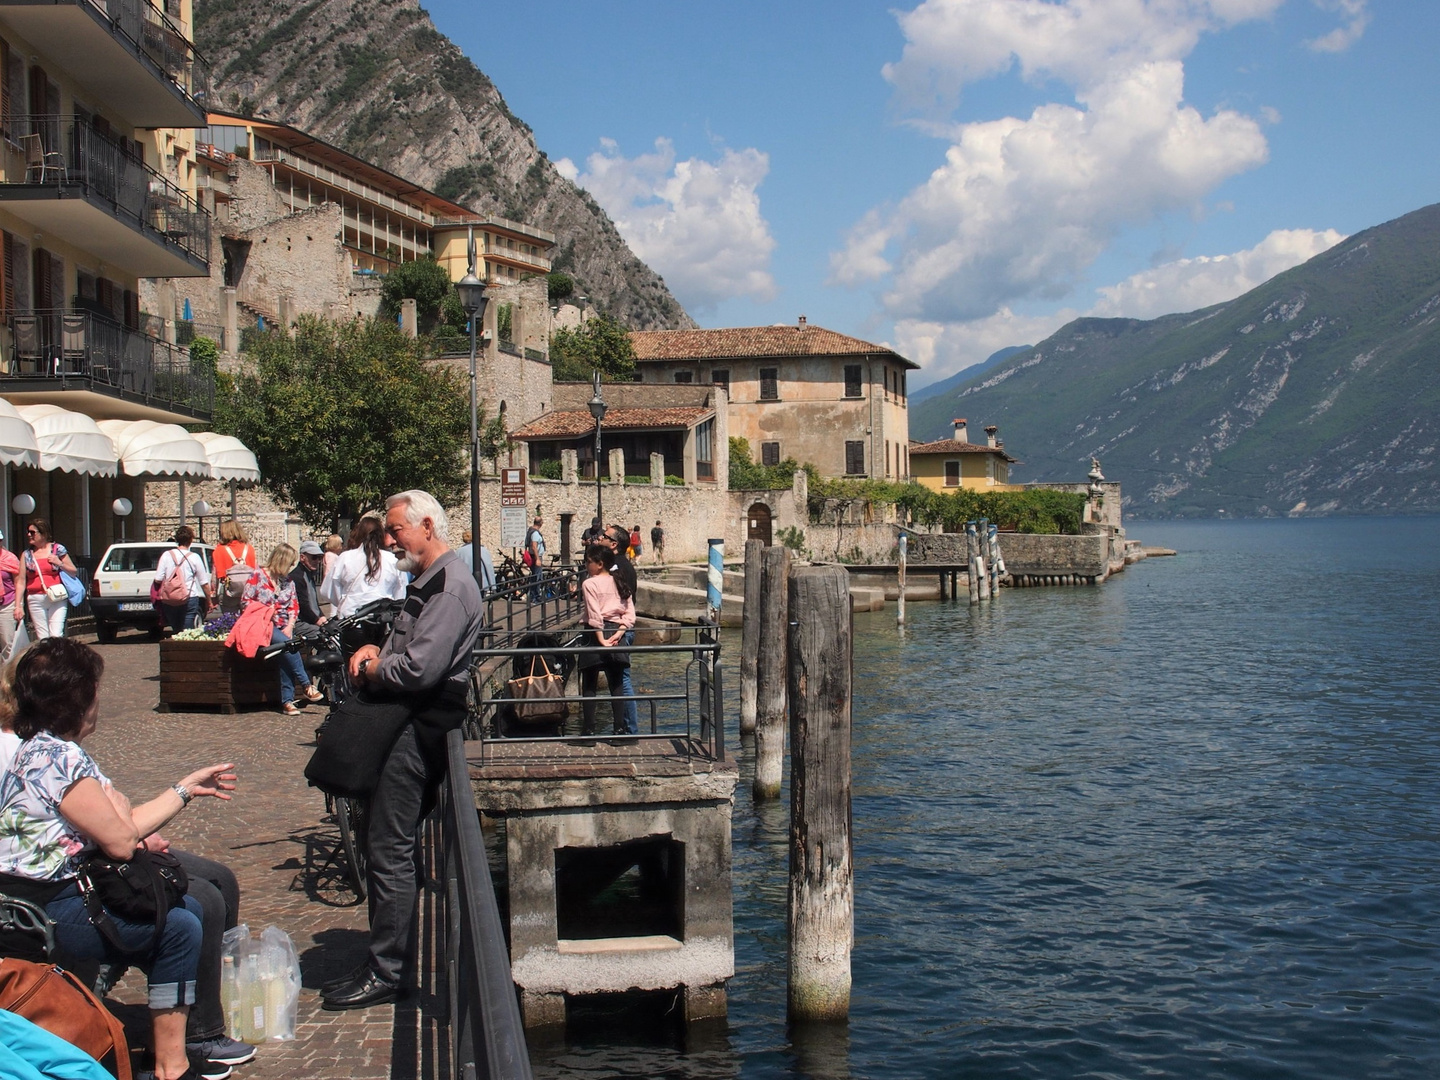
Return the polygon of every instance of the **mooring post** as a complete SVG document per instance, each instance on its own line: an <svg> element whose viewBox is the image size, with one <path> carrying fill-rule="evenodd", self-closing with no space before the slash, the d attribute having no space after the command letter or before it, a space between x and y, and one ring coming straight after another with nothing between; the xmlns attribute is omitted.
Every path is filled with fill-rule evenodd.
<svg viewBox="0 0 1440 1080"><path fill-rule="evenodd" d="M756 664L758 655L761 612L761 566L765 543L760 540L748 540L744 550L744 604L742 620L742 632L740 680L740 710L739 731L741 735L754 734L756 727Z"/></svg>
<svg viewBox="0 0 1440 1080"><path fill-rule="evenodd" d="M979 600L984 601L989 601L991 594L988 566L988 520L980 519L976 526L976 533L977 541L976 554L979 588Z"/></svg>
<svg viewBox="0 0 1440 1080"><path fill-rule="evenodd" d="M723 596L723 562L724 538L710 538L706 541L708 545L707 596L707 606L709 618L712 625L719 625Z"/></svg>
<svg viewBox="0 0 1440 1080"><path fill-rule="evenodd" d="M784 546L770 546L763 552L761 578L761 620L757 655L756 756L753 795L757 801L778 798L781 790L786 730L788 587L790 553Z"/></svg>
<svg viewBox="0 0 1440 1080"><path fill-rule="evenodd" d="M789 965L788 1013L790 1021L843 1020L848 1017L854 921L851 810L852 619L846 571L839 566L797 568L789 583L789 633L792 766L789 883Z"/></svg>
<svg viewBox="0 0 1440 1080"><path fill-rule="evenodd" d="M897 567L898 585L897 608L897 626L905 626L905 602L908 537L905 532L901 532L898 541L898 560Z"/></svg>
<svg viewBox="0 0 1440 1080"><path fill-rule="evenodd" d="M973 605L979 603L980 598L978 576L978 550L976 524L972 521L968 521L965 525L969 603Z"/></svg>
<svg viewBox="0 0 1440 1080"><path fill-rule="evenodd" d="M1005 573L1005 567L998 540L998 525L992 523L989 528L990 563L993 576L993 592L998 596L1001 580Z"/></svg>

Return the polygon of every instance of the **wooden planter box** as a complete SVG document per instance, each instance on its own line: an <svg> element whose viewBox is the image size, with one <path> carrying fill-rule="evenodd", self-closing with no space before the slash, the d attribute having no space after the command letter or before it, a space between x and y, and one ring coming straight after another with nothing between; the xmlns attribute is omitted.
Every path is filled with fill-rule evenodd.
<svg viewBox="0 0 1440 1080"><path fill-rule="evenodd" d="M230 714L241 708L263 706L278 708L280 704L279 675L276 665L243 657L237 650L226 647L222 641L178 641L167 639L160 642L160 696L157 712L190 711L199 708L214 708Z"/></svg>

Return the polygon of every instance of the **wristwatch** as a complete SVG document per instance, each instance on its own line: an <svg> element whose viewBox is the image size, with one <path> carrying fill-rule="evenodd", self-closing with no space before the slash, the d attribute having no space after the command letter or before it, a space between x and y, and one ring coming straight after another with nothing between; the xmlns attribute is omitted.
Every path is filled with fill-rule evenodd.
<svg viewBox="0 0 1440 1080"><path fill-rule="evenodd" d="M361 661L358 666L358 675L363 680L365 679L368 666L374 662L374 658L367 658Z"/></svg>

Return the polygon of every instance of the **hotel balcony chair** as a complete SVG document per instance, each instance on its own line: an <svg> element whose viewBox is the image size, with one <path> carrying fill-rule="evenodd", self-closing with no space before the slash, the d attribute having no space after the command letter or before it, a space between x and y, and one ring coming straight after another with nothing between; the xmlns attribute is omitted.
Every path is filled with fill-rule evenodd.
<svg viewBox="0 0 1440 1080"><path fill-rule="evenodd" d="M26 183L45 183L48 175L53 173L60 180L66 180L67 176L64 155L58 151L45 149L40 133L33 133L20 137L26 159Z"/></svg>
<svg viewBox="0 0 1440 1080"><path fill-rule="evenodd" d="M14 346L14 373L37 373L42 371L44 352L40 337L39 320L35 315L14 316L12 323Z"/></svg>
<svg viewBox="0 0 1440 1080"><path fill-rule="evenodd" d="M87 367L87 317L79 314L66 314L61 316L61 348L59 360L60 369L56 374L84 374Z"/></svg>

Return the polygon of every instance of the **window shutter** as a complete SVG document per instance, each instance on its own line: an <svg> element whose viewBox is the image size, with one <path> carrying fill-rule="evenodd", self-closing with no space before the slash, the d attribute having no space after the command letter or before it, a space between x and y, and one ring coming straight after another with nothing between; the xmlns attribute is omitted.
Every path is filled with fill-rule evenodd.
<svg viewBox="0 0 1440 1080"><path fill-rule="evenodd" d="M9 284L10 294L13 301L12 312L25 312L31 309L31 293L29 287L29 252L27 243L11 235L9 239L9 260L7 277Z"/></svg>
<svg viewBox="0 0 1440 1080"><path fill-rule="evenodd" d="M3 265L0 265L0 273L3 273L3 284L0 284L0 311L7 318L15 314L14 293L14 237L8 232L3 232Z"/></svg>
<svg viewBox="0 0 1440 1080"><path fill-rule="evenodd" d="M49 268L48 272L49 286L49 295L45 306L59 311L65 309L67 305L65 282L64 264L63 257L48 252L49 256Z"/></svg>
<svg viewBox="0 0 1440 1080"><path fill-rule="evenodd" d="M124 293L124 325L130 329L139 329L139 321L138 296L133 290L126 289Z"/></svg>

